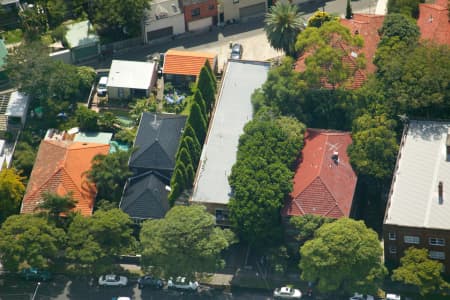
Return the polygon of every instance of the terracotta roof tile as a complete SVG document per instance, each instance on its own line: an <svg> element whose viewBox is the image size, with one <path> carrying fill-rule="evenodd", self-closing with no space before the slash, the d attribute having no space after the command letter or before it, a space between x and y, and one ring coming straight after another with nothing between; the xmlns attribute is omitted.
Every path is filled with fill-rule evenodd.
<svg viewBox="0 0 450 300"><path fill-rule="evenodd" d="M198 52L182 51L171 49L165 53L163 72L165 74L183 75L187 75L198 76L202 68L208 59L212 68L214 68L216 61L217 54Z"/></svg>
<svg viewBox="0 0 450 300"><path fill-rule="evenodd" d="M21 213L31 213L35 212L36 208L42 200L42 194L45 192L52 192L62 196L72 191L74 199L78 201L74 210L79 211L84 215L91 215L92 213L96 192L95 186L87 181L85 173L91 168L91 164L92 158L98 154L108 154L109 150L109 145L93 143L87 143L67 141L44 140L41 143L21 207Z"/></svg>
<svg viewBox="0 0 450 300"><path fill-rule="evenodd" d="M426 3L422 4L419 4L419 17L417 21L417 25L419 26L421 33L421 38L424 40L430 40L438 44L446 45L450 45L450 20L448 14L448 0L437 0L434 4L430 4Z"/></svg>
<svg viewBox="0 0 450 300"><path fill-rule="evenodd" d="M302 160L299 165L294 176L293 189L291 196L282 211L283 216L295 216L307 214L313 214L335 218L346 217L350 215L357 178L349 162L349 158L347 154L347 147L353 142L349 133L343 132L312 129L308 129L305 135L305 145L302 151ZM335 163L332 158L333 153L338 151L339 162Z"/></svg>
<svg viewBox="0 0 450 300"><path fill-rule="evenodd" d="M359 51L339 41L333 43L333 47L338 47L348 54L343 57L343 62L350 69L351 75L348 82L345 83L345 87L349 89L356 89L361 87L367 79L368 74L375 72L376 68L373 62L373 60L380 37L379 38L378 30L382 25L385 17L381 15L363 14L354 14L353 19L341 19L341 24L348 28L352 34L358 34L364 39L364 45ZM306 58L314 53L311 50L298 58L295 64L295 71L302 72L306 70ZM351 55L352 51L359 55L364 54L366 61L366 65L365 69L358 69L357 66L356 59ZM322 78L321 83L324 88L332 89L334 87Z"/></svg>

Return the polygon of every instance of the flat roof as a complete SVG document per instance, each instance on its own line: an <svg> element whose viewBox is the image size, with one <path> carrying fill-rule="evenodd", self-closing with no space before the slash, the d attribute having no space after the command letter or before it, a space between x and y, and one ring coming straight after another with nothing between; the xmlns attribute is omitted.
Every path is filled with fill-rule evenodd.
<svg viewBox="0 0 450 300"><path fill-rule="evenodd" d="M1 38L0 41L0 69L1 71L6 62L5 60L8 53L6 46L3 40Z"/></svg>
<svg viewBox="0 0 450 300"><path fill-rule="evenodd" d="M446 144L448 132L450 127L450 122L418 121L411 120L400 152L397 169L394 174L392 193L390 197L384 223L387 224L414 227L440 229L450 229L450 156L447 156ZM439 182L443 182L443 202L439 203L438 188Z"/></svg>
<svg viewBox="0 0 450 300"><path fill-rule="evenodd" d="M103 144L109 144L112 138L112 133L106 132L80 132L75 135L75 136L73 140L75 142L98 143Z"/></svg>
<svg viewBox="0 0 450 300"><path fill-rule="evenodd" d="M236 160L239 138L243 131L244 125L252 119L253 115L253 109L251 101L251 96L256 88L260 88L266 79L271 64L265 62L243 61L234 61L230 60L227 65L224 74L223 84L218 99L214 114L212 118L207 138L202 151L193 193L191 201L199 203L207 203L228 204L231 191L228 181L228 177L231 173L231 169Z"/></svg>
<svg viewBox="0 0 450 300"><path fill-rule="evenodd" d="M29 97L26 95L17 91L15 91L11 93L8 104L6 110L5 115L14 117L18 117L22 118L26 116L27 112L28 103Z"/></svg>
<svg viewBox="0 0 450 300"><path fill-rule="evenodd" d="M99 38L97 34L92 33L93 27L88 20L79 22L67 25L67 29L66 38L69 45L71 49L76 47L88 45L99 42Z"/></svg>
<svg viewBox="0 0 450 300"><path fill-rule="evenodd" d="M148 90L153 79L152 78L155 74L156 67L155 62L125 61L127 60L113 60L111 66L108 78L107 86L110 87L128 88L137 89L141 89Z"/></svg>

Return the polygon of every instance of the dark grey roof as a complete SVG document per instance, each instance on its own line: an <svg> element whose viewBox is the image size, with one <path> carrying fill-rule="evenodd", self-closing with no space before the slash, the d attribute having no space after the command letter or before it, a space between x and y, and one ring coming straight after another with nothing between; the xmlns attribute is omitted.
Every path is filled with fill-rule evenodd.
<svg viewBox="0 0 450 300"><path fill-rule="evenodd" d="M132 218L143 219L152 219L163 218L169 209L168 198L168 192L165 187L165 186L169 184L169 179L154 171L148 171L148 172L129 178L126 184L124 193L121 200L119 207Z"/></svg>
<svg viewBox="0 0 450 300"><path fill-rule="evenodd" d="M134 146L137 150L131 155L129 166L133 168L160 170L173 170L175 163L175 156L186 120L186 116L170 114L159 114L144 112L142 115Z"/></svg>

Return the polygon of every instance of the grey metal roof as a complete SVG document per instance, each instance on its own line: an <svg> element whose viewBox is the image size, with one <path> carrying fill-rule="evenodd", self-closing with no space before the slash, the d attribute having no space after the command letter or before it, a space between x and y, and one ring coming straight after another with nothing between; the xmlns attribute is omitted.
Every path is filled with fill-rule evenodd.
<svg viewBox="0 0 450 300"><path fill-rule="evenodd" d="M447 157L446 144L450 122L416 121L411 121L401 149L397 169L394 175L392 190L386 214L385 224L398 225L412 227L443 229L450 229L450 157ZM443 203L439 204L438 193L438 183L443 182Z"/></svg>
<svg viewBox="0 0 450 300"><path fill-rule="evenodd" d="M255 89L260 88L266 80L270 65L270 63L249 61L234 61L230 60L227 65L224 74L223 84L218 99L214 114L211 120L208 136L203 148L199 165L192 198L191 202L208 203L228 204L230 196L231 189L228 183L228 177L236 160L237 149L240 136L243 132L244 125L252 119L253 113L253 108L251 102L251 96Z"/></svg>
<svg viewBox="0 0 450 300"><path fill-rule="evenodd" d="M129 178L125 187L125 190L120 203L119 206L122 210L133 218L144 219L148 219L163 218L169 209L168 198L168 192L165 187L168 185L170 180L159 173L154 171L149 171L143 174Z"/></svg>
<svg viewBox="0 0 450 300"><path fill-rule="evenodd" d="M159 114L144 112L142 115L134 145L136 149L131 156L129 166L132 168L166 170L173 170L175 163L175 156L186 121L186 116L170 114Z"/></svg>
<svg viewBox="0 0 450 300"><path fill-rule="evenodd" d="M9 101L6 110L5 115L15 117L25 118L26 117L29 100L29 97L26 95L17 91L13 91L15 92L11 93Z"/></svg>

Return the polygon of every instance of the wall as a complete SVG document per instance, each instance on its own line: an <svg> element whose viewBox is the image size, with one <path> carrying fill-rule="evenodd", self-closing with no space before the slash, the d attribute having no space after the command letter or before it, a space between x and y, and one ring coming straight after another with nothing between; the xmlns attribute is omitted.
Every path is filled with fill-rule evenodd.
<svg viewBox="0 0 450 300"><path fill-rule="evenodd" d="M227 1L223 1L222 8L223 6L224 20L225 22L229 20L234 19L236 20L240 19L239 10L241 8L253 5L262 3L266 3L266 11L267 9L267 0L239 0L239 3L233 3L233 0L229 0Z"/></svg>
<svg viewBox="0 0 450 300"><path fill-rule="evenodd" d="M108 98L111 99L123 99L130 98L131 96L131 90L128 88L122 88L123 92L123 97L119 97L119 88L115 87L109 87L107 88L108 92Z"/></svg>
<svg viewBox="0 0 450 300"><path fill-rule="evenodd" d="M216 216L216 210L222 210L228 212L228 210L227 206L223 204L211 203L204 203L190 202L191 204L196 205L201 205L205 206L208 212L214 216ZM229 227L230 225L229 220L228 220L222 219L224 220L216 220L216 225L223 227Z"/></svg>
<svg viewBox="0 0 450 300"><path fill-rule="evenodd" d="M385 259L388 264L394 266L398 266L400 259L403 255L405 250L410 247L421 248L425 248L434 251L440 251L445 253L445 260L437 260L444 264L446 273L450 275L450 230L431 229L407 227L385 224L383 227L383 233L384 245ZM418 236L420 240L419 244L410 244L404 242L404 235L413 236ZM429 238L442 238L446 241L444 246L429 245ZM396 247L397 254L390 254L390 247ZM393 240L389 240L389 233L395 233L396 238Z"/></svg>
<svg viewBox="0 0 450 300"><path fill-rule="evenodd" d="M143 38L145 43L148 43L147 38L147 32L156 30L168 27L173 27L173 33L174 35L178 35L184 33L185 31L184 14L178 14L178 15L166 18L161 19L154 21L150 21L147 26L144 22Z"/></svg>
<svg viewBox="0 0 450 300"><path fill-rule="evenodd" d="M184 13L185 19L186 24L192 21L195 21L203 18L212 17L217 17L217 5L216 0L205 0L204 2L200 3L191 2L193 3L191 4L185 5L183 9ZM196 16L192 16L192 10L197 8L200 8L200 15ZM233 0L229 0L227 1L231 1ZM209 8L211 7L212 9Z"/></svg>

